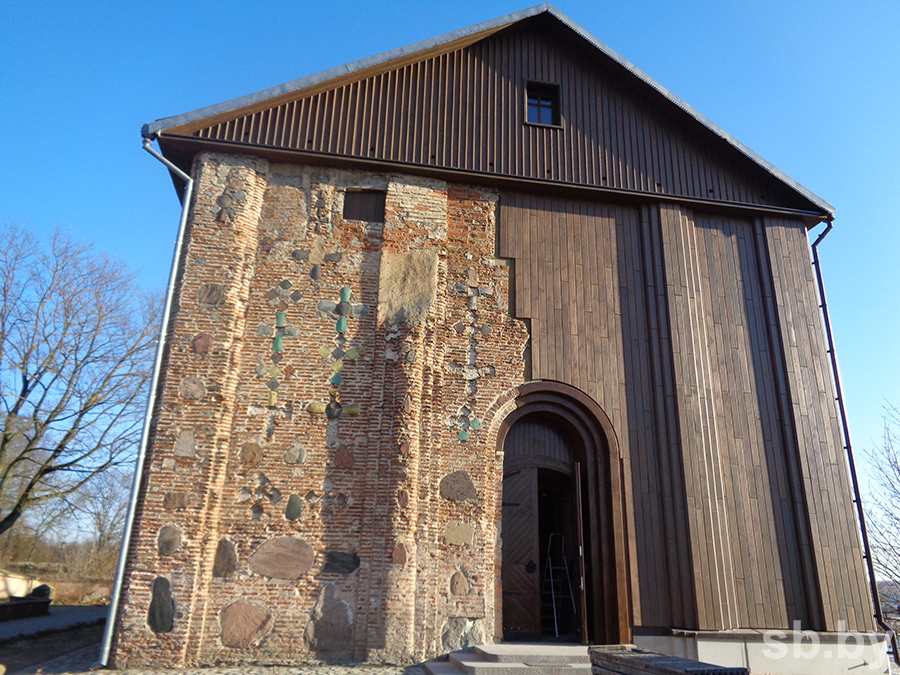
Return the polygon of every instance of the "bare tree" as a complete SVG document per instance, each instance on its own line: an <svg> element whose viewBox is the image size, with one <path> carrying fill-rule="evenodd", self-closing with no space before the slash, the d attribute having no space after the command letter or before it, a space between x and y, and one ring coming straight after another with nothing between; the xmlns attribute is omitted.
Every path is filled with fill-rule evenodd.
<svg viewBox="0 0 900 675"><path fill-rule="evenodd" d="M133 460L140 439L142 416L153 359L159 302L142 292L125 266L58 231L45 244L21 228L6 227L0 235L0 420L0 535L7 530L34 504L72 494L105 470Z"/></svg>
<svg viewBox="0 0 900 675"><path fill-rule="evenodd" d="M873 564L879 579L878 588L884 616L895 631L900 627L900 409L893 406L886 406L884 418L884 432L882 444L867 453L872 469L872 477L866 504L866 519Z"/></svg>
<svg viewBox="0 0 900 675"><path fill-rule="evenodd" d="M882 444L867 453L873 472L867 503L867 517L870 543L873 553L873 563L879 576L900 584L900 409L892 406L887 406L884 418L884 434Z"/></svg>
<svg viewBox="0 0 900 675"><path fill-rule="evenodd" d="M74 493L65 497L68 514L66 521L69 541L76 540L83 544L78 556L70 560L69 571L83 577L113 578L128 505L128 490L131 482L129 473L116 469L110 469L96 476Z"/></svg>

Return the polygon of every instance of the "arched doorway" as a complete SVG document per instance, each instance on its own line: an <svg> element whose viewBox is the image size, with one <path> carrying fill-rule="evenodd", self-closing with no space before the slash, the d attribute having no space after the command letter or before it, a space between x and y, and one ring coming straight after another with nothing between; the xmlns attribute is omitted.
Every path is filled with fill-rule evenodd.
<svg viewBox="0 0 900 675"><path fill-rule="evenodd" d="M504 451L501 570L502 596L502 636L504 640L558 640L611 644L631 641L631 620L625 556L621 464L610 421L596 403L580 391L561 383L531 382L519 388L515 410L506 417L499 431L498 446Z"/></svg>

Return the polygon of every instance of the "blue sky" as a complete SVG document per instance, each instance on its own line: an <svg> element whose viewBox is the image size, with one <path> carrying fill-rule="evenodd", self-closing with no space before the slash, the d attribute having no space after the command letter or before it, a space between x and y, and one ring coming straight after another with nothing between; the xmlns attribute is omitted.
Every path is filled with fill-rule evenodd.
<svg viewBox="0 0 900 675"><path fill-rule="evenodd" d="M180 208L166 170L139 148L141 124L216 103L527 7L530 1L386 2L208 2L49 2L5 0L0 7L0 223L26 223L42 233L59 224L83 238L93 240L140 272L140 282L149 288L165 286ZM900 260L900 232L893 203L900 188L900 48L900 4L894 0L680 0L559 0L559 10L780 169L837 207L835 230L820 247L856 453L880 439L883 401L900 405Z"/></svg>

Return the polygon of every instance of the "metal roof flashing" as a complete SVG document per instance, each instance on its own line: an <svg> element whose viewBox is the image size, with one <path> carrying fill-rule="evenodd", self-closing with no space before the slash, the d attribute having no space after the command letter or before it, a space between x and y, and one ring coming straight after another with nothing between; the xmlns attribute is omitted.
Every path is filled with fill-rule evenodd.
<svg viewBox="0 0 900 675"><path fill-rule="evenodd" d="M486 32L492 32L526 19L546 13L551 16L603 54L654 90L774 177L828 214L827 220L833 219L835 207L806 188L736 139L627 60L611 49L550 4L544 3L526 9L346 64L254 93L178 115L159 119L142 127L142 135L146 138L154 138L168 129L264 102L271 99L327 82L331 80L419 53Z"/></svg>

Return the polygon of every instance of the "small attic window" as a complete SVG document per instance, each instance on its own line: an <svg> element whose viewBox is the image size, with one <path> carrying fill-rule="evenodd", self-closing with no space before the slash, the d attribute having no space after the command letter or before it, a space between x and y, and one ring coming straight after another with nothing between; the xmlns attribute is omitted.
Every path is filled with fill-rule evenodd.
<svg viewBox="0 0 900 675"><path fill-rule="evenodd" d="M559 86L555 84L534 82L528 82L526 86L527 96L527 107L526 122L534 124L557 126L561 124Z"/></svg>
<svg viewBox="0 0 900 675"><path fill-rule="evenodd" d="M386 192L378 190L347 190L344 195L343 216L344 220L354 220L370 222L384 222Z"/></svg>

